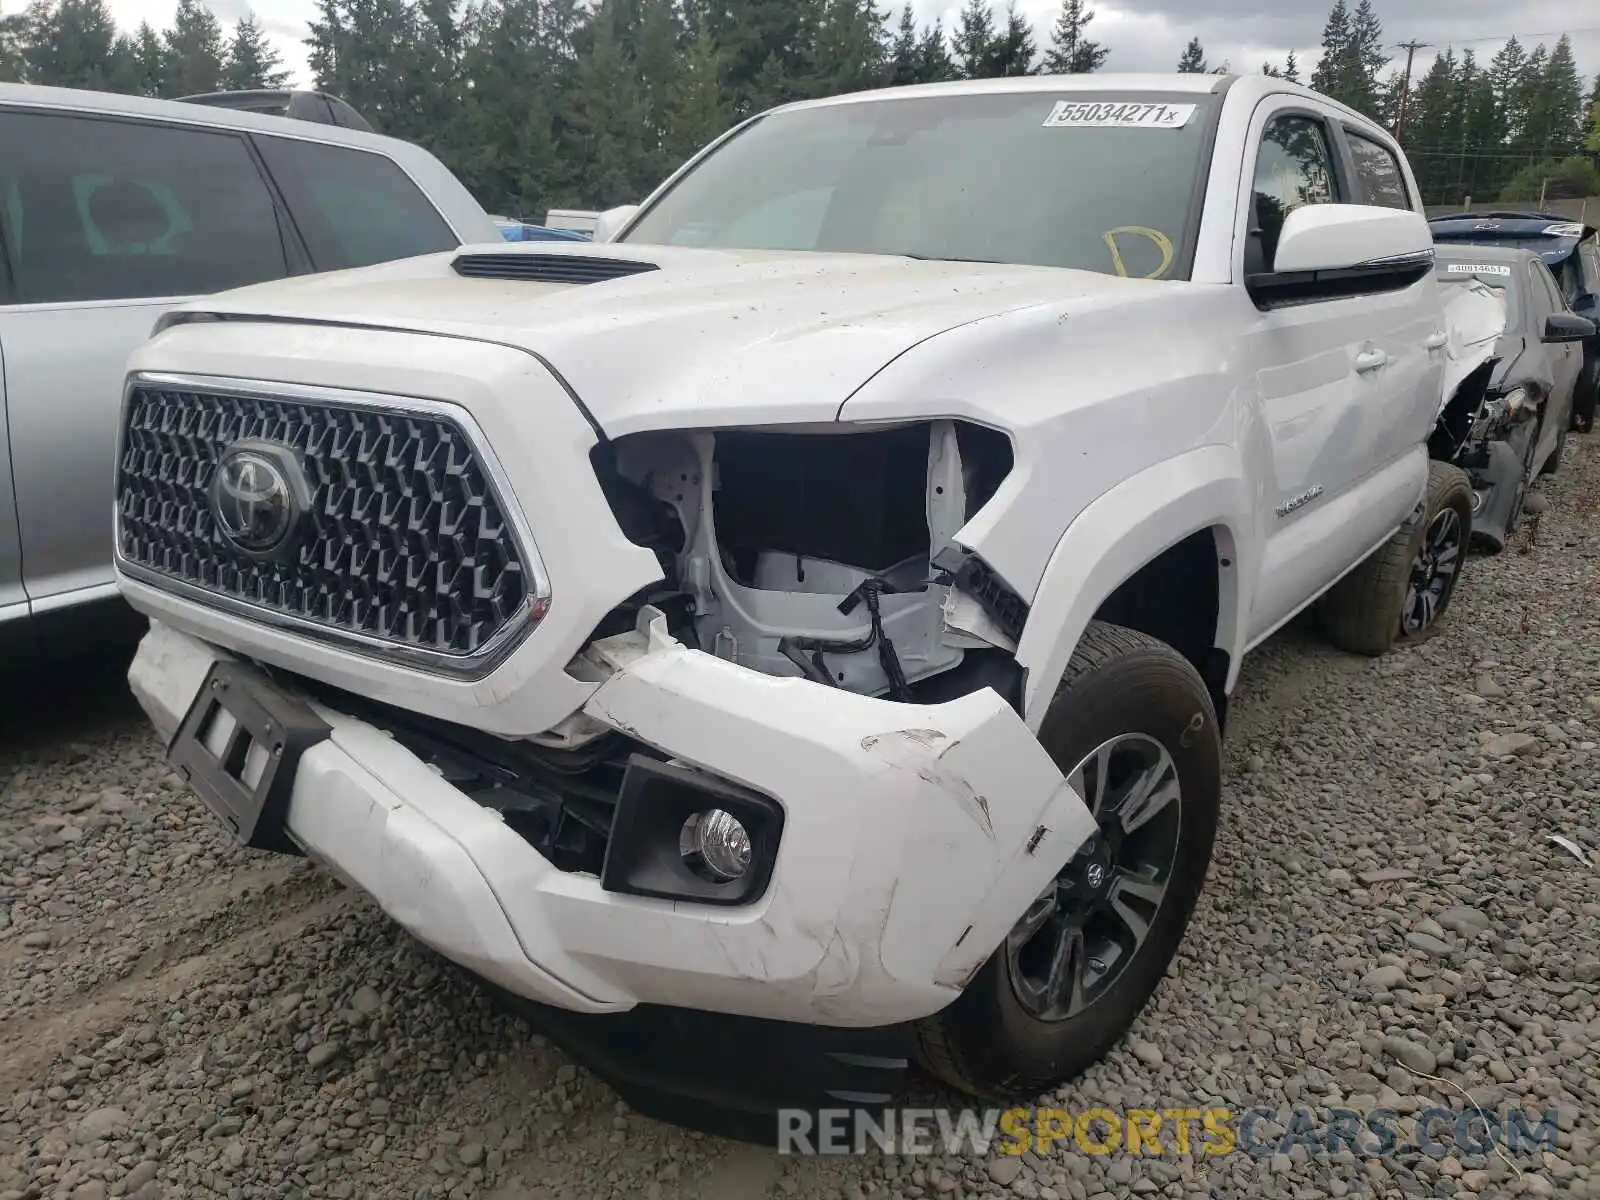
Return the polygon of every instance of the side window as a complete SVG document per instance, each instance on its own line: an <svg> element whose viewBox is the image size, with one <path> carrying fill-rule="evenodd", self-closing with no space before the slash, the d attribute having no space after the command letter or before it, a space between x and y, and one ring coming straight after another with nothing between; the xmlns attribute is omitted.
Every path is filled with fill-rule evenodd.
<svg viewBox="0 0 1600 1200"><path fill-rule="evenodd" d="M1407 210L1413 208L1402 170L1394 155L1383 146L1356 133L1346 131L1353 158L1356 183L1360 190L1362 199L1368 204Z"/></svg>
<svg viewBox="0 0 1600 1200"><path fill-rule="evenodd" d="M1566 307L1555 287L1553 278L1549 270L1541 262L1528 262L1528 270L1530 278L1532 308L1537 329L1542 329L1546 317L1553 312L1559 312Z"/></svg>
<svg viewBox="0 0 1600 1200"><path fill-rule="evenodd" d="M243 139L228 133L86 117L0 111L0 239L9 259L14 303L66 302L198 295L281 277L287 272L283 243L271 195Z"/></svg>
<svg viewBox="0 0 1600 1200"><path fill-rule="evenodd" d="M257 146L288 201L293 217L318 271L357 267L455 248L460 242L426 196L397 164L381 154L330 144L257 135Z"/></svg>
<svg viewBox="0 0 1600 1200"><path fill-rule="evenodd" d="M1323 123L1304 115L1286 115L1273 118L1265 129L1256 164L1253 187L1253 218L1260 235L1261 269L1270 269L1283 223L1289 213L1302 205L1332 203L1337 199L1332 157Z"/></svg>
<svg viewBox="0 0 1600 1200"><path fill-rule="evenodd" d="M1581 266L1578 252L1574 252L1561 264L1558 286L1568 305L1582 295Z"/></svg>

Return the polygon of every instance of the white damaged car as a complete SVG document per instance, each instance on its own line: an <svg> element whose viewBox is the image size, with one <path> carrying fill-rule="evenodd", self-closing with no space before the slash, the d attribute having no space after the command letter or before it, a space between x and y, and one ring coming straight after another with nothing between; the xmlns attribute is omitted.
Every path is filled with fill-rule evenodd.
<svg viewBox="0 0 1600 1200"><path fill-rule="evenodd" d="M243 843L327 862L423 941L536 1009L630 1096L721 1096L742 1113L786 1086L856 1102L889 1096L910 1059L977 1096L1033 1095L1106 1054L1140 1012L1172 960L1203 884L1219 816L1221 718L1244 655L1314 602L1338 644L1369 654L1426 634L1448 606L1471 513L1462 472L1428 461L1448 342L1427 228L1404 154L1379 126L1318 94L1274 78L1098 75L933 85L799 104L753 118L715 143L589 245L496 245L236 292L187 305L131 361L117 471L117 566L124 595L153 621L129 677L177 767Z"/></svg>

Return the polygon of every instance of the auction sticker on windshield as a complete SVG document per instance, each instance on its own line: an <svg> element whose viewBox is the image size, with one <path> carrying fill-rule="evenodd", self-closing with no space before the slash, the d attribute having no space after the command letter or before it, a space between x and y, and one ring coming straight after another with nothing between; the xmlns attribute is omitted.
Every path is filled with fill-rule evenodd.
<svg viewBox="0 0 1600 1200"><path fill-rule="evenodd" d="M1169 104L1155 103L1058 101L1043 122L1044 127L1179 129L1186 125L1196 110L1196 104Z"/></svg>
<svg viewBox="0 0 1600 1200"><path fill-rule="evenodd" d="M1487 264L1481 265L1456 264L1446 264L1446 272L1450 274L1483 274L1510 277L1512 272L1510 266Z"/></svg>

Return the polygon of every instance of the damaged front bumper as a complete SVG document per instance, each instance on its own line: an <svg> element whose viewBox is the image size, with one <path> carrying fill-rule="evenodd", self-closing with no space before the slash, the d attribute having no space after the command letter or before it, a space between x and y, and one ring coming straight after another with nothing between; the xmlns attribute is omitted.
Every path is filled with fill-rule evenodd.
<svg viewBox="0 0 1600 1200"><path fill-rule="evenodd" d="M1025 909L1094 829L1090 814L1015 711L989 688L937 706L902 704L755 672L687 647L669 636L660 614L646 608L634 653L592 693L583 715L684 765L770 798L783 810L770 881L756 900L733 907L610 892L595 874L557 869L495 811L460 791L392 735L327 703L310 702L328 733L303 753L287 785L286 831L295 844L367 892L419 940L517 996L576 1013L615 1013L653 1004L834 1027L877 1027L926 1016L951 1002ZM129 669L133 691L163 737L173 738L223 651L156 621Z"/></svg>

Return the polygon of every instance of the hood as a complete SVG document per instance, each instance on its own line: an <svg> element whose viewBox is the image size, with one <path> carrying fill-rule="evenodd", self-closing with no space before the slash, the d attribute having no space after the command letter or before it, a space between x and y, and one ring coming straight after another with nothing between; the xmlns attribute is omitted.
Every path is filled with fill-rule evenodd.
<svg viewBox="0 0 1600 1200"><path fill-rule="evenodd" d="M648 428L720 425L753 418L768 422L832 420L849 396L891 360L940 331L1010 311L1051 303L1069 314L1133 301L1182 284L1125 279L1082 270L924 261L877 255L724 251L652 246L503 243L347 271L258 285L191 302L180 311L415 330L510 344L542 357L561 377L609 437ZM466 278L452 267L457 254L502 256L513 270L546 278ZM593 283L549 282L547 276L606 270L632 272Z"/></svg>
<svg viewBox="0 0 1600 1200"><path fill-rule="evenodd" d="M1439 410L1440 414L1467 376L1498 353L1507 318L1505 295L1497 289L1473 281L1467 284L1451 283L1442 288L1447 336L1446 351L1447 359Z"/></svg>

